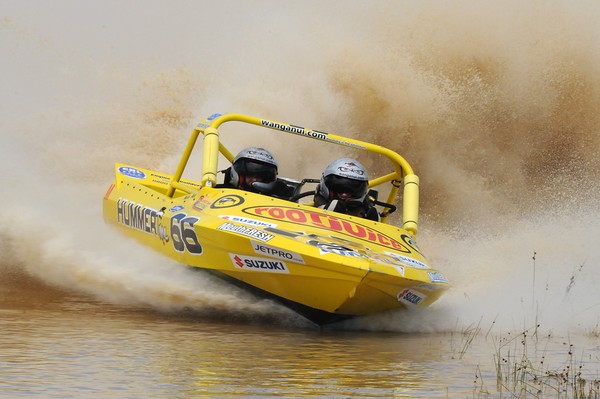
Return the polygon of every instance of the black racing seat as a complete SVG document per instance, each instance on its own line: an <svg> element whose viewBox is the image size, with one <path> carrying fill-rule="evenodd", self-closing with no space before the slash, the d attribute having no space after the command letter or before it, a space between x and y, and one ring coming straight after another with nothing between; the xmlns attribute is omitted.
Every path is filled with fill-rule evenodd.
<svg viewBox="0 0 600 399"><path fill-rule="evenodd" d="M289 200L298 195L300 190L303 183L299 181L293 179L278 177L274 187L270 194L272 196L277 198Z"/></svg>

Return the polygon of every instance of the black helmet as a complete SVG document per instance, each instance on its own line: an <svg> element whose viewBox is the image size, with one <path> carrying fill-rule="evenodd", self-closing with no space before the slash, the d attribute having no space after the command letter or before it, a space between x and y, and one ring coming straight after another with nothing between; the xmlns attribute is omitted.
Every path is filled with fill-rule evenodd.
<svg viewBox="0 0 600 399"><path fill-rule="evenodd" d="M274 157L270 152L263 148L257 147L248 147L237 154L233 161L231 172L230 184L234 186L245 190L264 193L271 191L274 187L276 182L278 170L278 166ZM252 177L257 179L253 182L248 183L247 178Z"/></svg>
<svg viewBox="0 0 600 399"><path fill-rule="evenodd" d="M356 200L360 201L364 200L368 190L368 175L364 167L357 160L350 158L340 158L332 162L325 168L318 189L318 193L327 200L340 199L345 201L352 200Z"/></svg>

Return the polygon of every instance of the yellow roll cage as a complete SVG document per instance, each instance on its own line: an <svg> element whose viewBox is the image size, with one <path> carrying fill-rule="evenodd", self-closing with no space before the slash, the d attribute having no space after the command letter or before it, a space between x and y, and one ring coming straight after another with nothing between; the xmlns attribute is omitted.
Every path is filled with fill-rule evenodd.
<svg viewBox="0 0 600 399"><path fill-rule="evenodd" d="M312 139L376 153L387 157L394 167L394 171L385 175L369 180L369 187L374 187L390 181L392 186L388 196L387 203L393 204L401 184L404 182L402 215L403 219L403 227L413 235L417 235L418 227L419 187L419 180L406 160L394 151L378 145L333 134L289 124L241 114L215 114L203 120L194 128L175 173L172 178L167 195L172 198L176 188L189 192L189 186L183 185L180 181L193 149L200 134L204 135L204 142L201 187L214 187L217 182L218 156L219 152L232 163L234 156L220 141L218 127L227 122L242 122L272 129L279 132L300 135ZM387 215L382 218L382 222L386 222Z"/></svg>

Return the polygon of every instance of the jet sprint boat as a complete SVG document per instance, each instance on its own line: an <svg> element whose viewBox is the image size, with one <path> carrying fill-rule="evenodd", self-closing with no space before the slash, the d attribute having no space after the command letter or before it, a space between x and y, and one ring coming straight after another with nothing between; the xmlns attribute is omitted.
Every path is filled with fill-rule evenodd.
<svg viewBox="0 0 600 399"><path fill-rule="evenodd" d="M438 299L449 285L443 274L432 268L416 244L418 225L419 179L405 159L390 149L360 140L280 122L239 114L214 114L200 122L193 130L177 168L172 175L118 162L115 167L116 177L104 196L103 214L106 221L119 227L122 233L185 265L206 270L257 293L273 298L317 324L321 325L356 316L371 314L395 308L416 308L428 306ZM354 152L361 151L377 154L389 167L388 172L369 180L369 191L380 214L380 220L376 221L318 208L308 201L314 191L306 190L316 179L295 180L279 177L272 196L224 187L217 183L219 158L232 162L234 156L222 142L219 127L230 122L244 123L271 129L278 139L285 135L294 135L323 144L343 146ZM193 179L182 178L200 134L203 138L201 175ZM401 197L401 226L390 225L387 220L396 207L397 197ZM379 192L388 191L386 201L375 200Z"/></svg>

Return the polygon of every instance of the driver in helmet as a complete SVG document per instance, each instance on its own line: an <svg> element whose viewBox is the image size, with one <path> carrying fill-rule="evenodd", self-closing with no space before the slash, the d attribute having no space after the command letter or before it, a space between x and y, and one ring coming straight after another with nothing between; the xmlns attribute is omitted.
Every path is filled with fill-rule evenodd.
<svg viewBox="0 0 600 399"><path fill-rule="evenodd" d="M333 161L325 168L315 194L314 201L315 206L326 209L374 220L379 220L379 214L372 204L370 199L367 194L369 177L366 170L361 163L354 159L350 158L341 158Z"/></svg>
<svg viewBox="0 0 600 399"><path fill-rule="evenodd" d="M269 194L275 186L278 172L278 165L273 155L266 149L259 147L248 147L239 152L234 159L232 166L225 171L224 186L265 194Z"/></svg>

